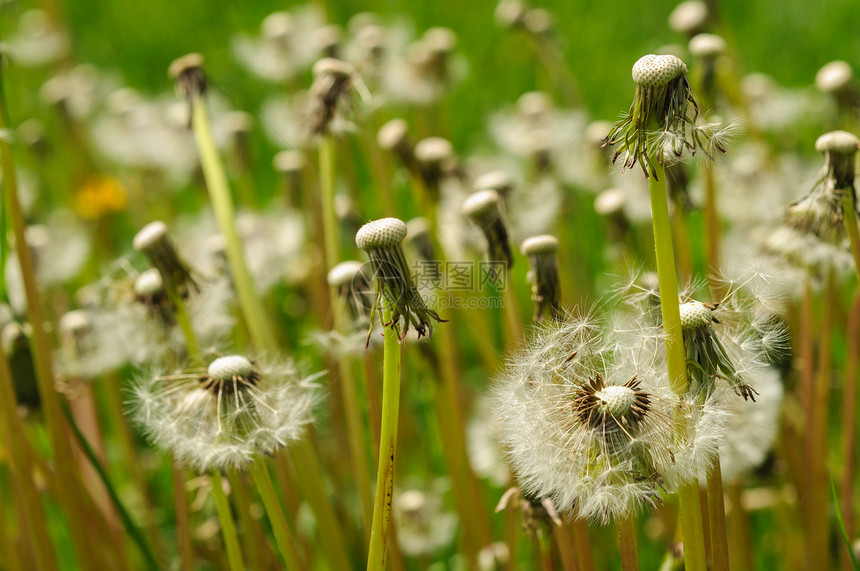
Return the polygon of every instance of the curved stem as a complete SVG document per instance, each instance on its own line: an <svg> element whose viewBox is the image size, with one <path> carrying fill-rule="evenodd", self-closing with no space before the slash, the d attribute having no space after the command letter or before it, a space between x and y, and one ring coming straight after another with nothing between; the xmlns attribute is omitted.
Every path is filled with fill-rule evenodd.
<svg viewBox="0 0 860 571"><path fill-rule="evenodd" d="M276 542L283 558L286 568L290 571L299 570L303 568L286 518L279 502L270 476L262 458L258 458L249 466L256 486L259 492L272 527Z"/></svg>
<svg viewBox="0 0 860 571"><path fill-rule="evenodd" d="M231 571L244 571L245 567L239 545L238 538L228 499L224 491L221 476L217 471L213 471L211 475L212 490L220 523L227 554L229 566Z"/></svg>
<svg viewBox="0 0 860 571"><path fill-rule="evenodd" d="M371 534L367 567L368 571L382 571L385 567L386 550L391 522L391 506L393 490L395 459L399 413L401 365L401 347L395 331L389 327L384 333L382 416L377 478ZM391 321L391 308L383 307L383 324Z"/></svg>

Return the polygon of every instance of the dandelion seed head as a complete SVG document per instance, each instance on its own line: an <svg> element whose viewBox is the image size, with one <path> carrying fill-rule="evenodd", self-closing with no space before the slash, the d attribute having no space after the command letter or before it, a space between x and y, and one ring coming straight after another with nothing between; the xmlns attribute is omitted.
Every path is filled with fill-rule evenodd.
<svg viewBox="0 0 860 571"><path fill-rule="evenodd" d="M129 404L134 422L142 429L153 444L172 452L179 462L201 471L216 469L242 468L260 455L273 453L302 436L307 425L313 421L313 409L320 397L315 375L304 376L290 361L271 359L255 361L241 355L229 355L216 358L205 368L186 369L167 374L156 374L139 379L133 387Z"/></svg>
<svg viewBox="0 0 860 571"><path fill-rule="evenodd" d="M164 284L160 272L155 268L149 268L138 275L134 281L133 288L136 295L142 297L150 298L164 291Z"/></svg>
<svg viewBox="0 0 860 571"><path fill-rule="evenodd" d="M682 329L685 332L690 332L708 326L713 320L713 311L717 308L704 303L696 301L680 304L680 310Z"/></svg>
<svg viewBox="0 0 860 571"><path fill-rule="evenodd" d="M389 217L370 222L362 226L356 234L355 242L357 247L363 250L379 249L400 246L407 234L407 228L404 222L396 218Z"/></svg>
<svg viewBox="0 0 860 571"><path fill-rule="evenodd" d="M676 32L692 37L702 31L705 27L709 18L709 11L706 2L699 0L685 0L677 5L670 14L669 19L669 27Z"/></svg>
<svg viewBox="0 0 860 571"><path fill-rule="evenodd" d="M646 87L655 87L667 85L670 81L687 72L687 67L685 63L677 57L672 55L658 55L650 54L642 57L635 63L632 69L632 75L633 81L639 85Z"/></svg>
<svg viewBox="0 0 860 571"><path fill-rule="evenodd" d="M836 60L826 64L816 73L815 82L817 88L821 91L827 93L837 93L844 90L852 84L853 78L853 71L849 63L841 60Z"/></svg>
<svg viewBox="0 0 860 571"><path fill-rule="evenodd" d="M702 33L693 37L689 42L688 47L691 54L696 57L706 59L713 59L723 54L726 49L726 42L722 37L714 34Z"/></svg>
<svg viewBox="0 0 860 571"><path fill-rule="evenodd" d="M816 151L823 153L836 153L849 155L853 155L857 153L860 140L852 133L842 130L838 130L822 134L816 141L815 145Z"/></svg>

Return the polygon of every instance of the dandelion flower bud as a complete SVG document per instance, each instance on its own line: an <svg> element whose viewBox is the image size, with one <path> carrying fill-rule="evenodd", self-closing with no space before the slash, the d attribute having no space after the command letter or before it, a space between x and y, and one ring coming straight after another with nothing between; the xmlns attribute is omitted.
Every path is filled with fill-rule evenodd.
<svg viewBox="0 0 860 571"><path fill-rule="evenodd" d="M818 152L824 153L826 162L825 167L827 171L826 176L832 176L837 189L853 188L855 176L855 159L860 146L860 141L854 134L844 131L833 131L820 136L816 142L815 147Z"/></svg>
<svg viewBox="0 0 860 571"><path fill-rule="evenodd" d="M704 31L708 21L709 16L707 4L703 1L699 0L687 0L677 5L674 10L670 13L669 20L669 27L677 33L692 37Z"/></svg>
<svg viewBox="0 0 860 571"><path fill-rule="evenodd" d="M290 362L275 361L255 362L242 355L229 355L216 358L206 368L188 369L169 374L140 379L134 388L130 403L133 420L146 434L152 443L173 453L177 460L200 471L221 470L244 467L262 454L271 455L303 435L305 426L313 421L312 411L320 397L315 381L320 375L302 376Z"/></svg>
<svg viewBox="0 0 860 571"><path fill-rule="evenodd" d="M528 257L531 269L532 293L532 299L535 303L534 320L540 322L546 313L554 319L561 319L560 298L560 284L557 259L558 241L553 235L540 235L529 238L522 243L521 248L522 254Z"/></svg>
<svg viewBox="0 0 860 571"><path fill-rule="evenodd" d="M203 67L204 60L203 56L198 53L190 53L174 60L170 65L168 69L168 76L176 82L177 93L181 98L189 100L203 95L207 88L207 83Z"/></svg>
<svg viewBox="0 0 860 571"><path fill-rule="evenodd" d="M414 327L419 338L427 334L432 334L432 320L439 322L443 321L437 313L427 307L414 284L411 273L402 248L402 243L407 233L406 223L396 218L383 218L366 224L360 228L355 237L356 246L368 253L375 280L375 299L373 310L381 309L385 303L390 313L390 321L382 324L396 332L402 340L408 332L410 326Z"/></svg>
<svg viewBox="0 0 860 571"><path fill-rule="evenodd" d="M464 200L462 208L464 214L484 233L488 246L488 261L493 262L503 262L507 268L511 267L513 263L513 258L510 246L507 228L501 214L500 205L500 195L494 190L481 190L470 195Z"/></svg>
<svg viewBox="0 0 860 571"><path fill-rule="evenodd" d="M180 257L169 237L167 225L160 221L156 221L147 225L136 234L133 241L134 248L148 257L151 263L160 273L167 287L175 290L179 295L186 297L193 291L200 291L187 265Z"/></svg>
<svg viewBox="0 0 860 571"><path fill-rule="evenodd" d="M632 77L637 86L632 104L626 117L614 125L604 140L606 145L616 145L613 162L623 155L622 168L632 168L638 162L646 177L656 175L655 161L662 165L669 161L679 159L687 153L693 155L700 149L710 159L714 150L725 152L724 145L729 128L719 129L702 123L698 105L686 76L687 68L685 63L675 56L649 54L639 59L632 68Z"/></svg>

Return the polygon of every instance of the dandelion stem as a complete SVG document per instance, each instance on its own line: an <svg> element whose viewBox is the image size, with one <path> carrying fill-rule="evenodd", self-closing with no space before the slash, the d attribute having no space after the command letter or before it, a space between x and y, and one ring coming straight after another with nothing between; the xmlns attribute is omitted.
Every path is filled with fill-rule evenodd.
<svg viewBox="0 0 860 571"><path fill-rule="evenodd" d="M259 492L274 533L275 539L287 569L291 571L303 568L285 515L276 495L272 481L262 457L258 457L251 463L250 470L256 486Z"/></svg>
<svg viewBox="0 0 860 571"><path fill-rule="evenodd" d="M649 187L659 286L661 297L661 309L670 385L673 391L681 397L685 396L688 388L686 364L681 325L676 272L666 187L658 181L666 179L662 166L652 157L656 176L649 177ZM705 571L706 565L702 519L698 483L694 481L680 488L679 495L684 543L684 554L685 564L688 571Z"/></svg>
<svg viewBox="0 0 860 571"><path fill-rule="evenodd" d="M8 453L6 461L17 484L16 488L21 498L21 502L15 504L19 509L19 527L25 528L31 540L37 569L51 571L58 569L57 563L46 525L45 516L33 478L33 468L30 456L31 452L20 417L16 409L17 400L5 352L0 350L0 418L0 433Z"/></svg>
<svg viewBox="0 0 860 571"><path fill-rule="evenodd" d="M195 333L184 301L179 293L172 287L168 287L168 294L174 307L174 315L185 340L186 348L190 360L198 364L202 362L202 355L200 346Z"/></svg>
<svg viewBox="0 0 860 571"><path fill-rule="evenodd" d="M245 259L244 253L236 230L234 209L224 169L214 143L204 98L196 95L192 100L192 125L210 198L219 229L225 240L227 257L239 300L240 307L247 323L253 342L261 351L272 351L276 349L277 343L265 310L260 299L257 295Z"/></svg>
<svg viewBox="0 0 860 571"><path fill-rule="evenodd" d="M321 206L323 226L325 271L331 269L339 260L339 235L335 210L335 141L331 134L326 133L319 141L319 167L321 202Z"/></svg>
<svg viewBox="0 0 860 571"><path fill-rule="evenodd" d="M635 533L635 529L632 517L625 517L617 522L619 540L622 566L623 571L638 571L639 567Z"/></svg>
<svg viewBox="0 0 860 571"><path fill-rule="evenodd" d="M562 571L580 571L576 559L576 555L570 533L570 523L565 519L561 524L552 528L552 536L558 553Z"/></svg>
<svg viewBox="0 0 860 571"><path fill-rule="evenodd" d="M858 357L860 353L860 289L857 290L851 310L846 335L848 352L845 369L845 381L843 399L842 432L843 454L843 469L841 485L842 513L845 528L850 538L854 536L855 521L854 504L854 485L856 472L857 438L856 424L857 420L857 403ZM847 567L844 562L848 556L847 549L843 551L843 568Z"/></svg>
<svg viewBox="0 0 860 571"><path fill-rule="evenodd" d="M245 571L245 565L243 561L236 530L229 502L223 488L222 478L217 470L211 472L211 480L213 497L215 502L227 554L229 567L231 571Z"/></svg>
<svg viewBox="0 0 860 571"><path fill-rule="evenodd" d="M401 347L395 330L390 327L384 331L382 418L375 498L367 567L368 571L382 571L385 567L386 551L391 523L391 504L392 500L399 411L401 367ZM383 323L391 322L392 309L386 305L382 307Z"/></svg>
<svg viewBox="0 0 860 571"><path fill-rule="evenodd" d="M45 319L36 282L32 255L25 236L25 222L18 195L17 180L11 145L7 138L0 137L0 171L3 177L4 210L8 208L8 218L11 224L27 302L27 314L32 330L34 365L43 414L49 435L56 465L58 499L64 509L76 554L80 562L92 565L100 561L95 555L95 549L83 523L89 520L79 493L79 478L74 468L72 452L60 408L60 401L54 386L54 371L51 347L44 325ZM0 68L0 132L8 129L7 109L3 89L3 72Z"/></svg>
<svg viewBox="0 0 860 571"><path fill-rule="evenodd" d="M728 542L726 530L726 520L720 461L718 456L707 476L707 499L710 524L711 560L713 571L729 571L729 561Z"/></svg>
<svg viewBox="0 0 860 571"><path fill-rule="evenodd" d="M507 268L505 271L505 281L502 285L503 290L504 312L508 327L506 344L509 349L513 349L522 344L525 337L522 315L520 311L519 306L510 277L510 272Z"/></svg>
<svg viewBox="0 0 860 571"><path fill-rule="evenodd" d="M717 207L717 192L713 167L710 162L706 162L704 166L705 207L706 227L707 267L710 276L715 275L719 269L721 255L720 250L720 225Z"/></svg>
<svg viewBox="0 0 860 571"><path fill-rule="evenodd" d="M297 482L301 496L307 501L317 520L320 536L325 547L323 554L328 562L328 568L337 571L348 571L351 567L346 551L346 543L337 517L331 505L324 486L324 481L317 453L307 437L298 440L291 445L288 450L291 457Z"/></svg>
<svg viewBox="0 0 860 571"><path fill-rule="evenodd" d="M580 571L594 571L595 567L593 557L589 532L587 523L582 520L574 520L571 525L571 531L578 559L578 566Z"/></svg>
<svg viewBox="0 0 860 571"><path fill-rule="evenodd" d="M860 229L858 229L858 219L853 188L842 189L843 201L843 218L847 234L849 238L851 250L855 266L855 270L858 280L860 280Z"/></svg>
<svg viewBox="0 0 860 571"><path fill-rule="evenodd" d="M117 513L126 531L139 548L147 563L152 568L157 568L158 564L140 529L133 521L118 496L98 456L76 423L68 404L62 403L62 411L72 431L74 437L88 461L97 474L105 489L113 506Z"/></svg>
<svg viewBox="0 0 860 571"><path fill-rule="evenodd" d="M194 567L194 556L190 523L190 513L185 488L185 480L172 455L170 461L173 492L173 499L179 548L180 562L180 568L184 571L192 571Z"/></svg>

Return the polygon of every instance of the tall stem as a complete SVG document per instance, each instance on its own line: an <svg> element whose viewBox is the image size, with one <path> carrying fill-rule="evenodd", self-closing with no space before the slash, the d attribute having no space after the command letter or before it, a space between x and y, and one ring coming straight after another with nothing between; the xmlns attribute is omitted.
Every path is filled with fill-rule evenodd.
<svg viewBox="0 0 860 571"><path fill-rule="evenodd" d="M389 328L384 331L382 418L374 508L367 566L368 571L382 571L385 567L386 550L391 522L391 505L393 493L394 473L399 413L401 370L401 347L394 329ZM391 307L383 306L382 311L383 315L382 322L387 323L391 321Z"/></svg>
<svg viewBox="0 0 860 571"><path fill-rule="evenodd" d="M230 571L245 571L245 566L242 557L237 534L231 510L228 499L224 491L221 477L217 470L212 472L211 477L212 491L215 502L227 554Z"/></svg>
<svg viewBox="0 0 860 571"><path fill-rule="evenodd" d="M321 206L323 225L325 271L331 269L339 260L339 235L335 210L335 142L331 134L324 134L319 142L319 168L321 200Z"/></svg>
<svg viewBox="0 0 860 571"><path fill-rule="evenodd" d="M639 567L636 542L635 531L632 517L626 517L617 522L622 566L623 571L638 571Z"/></svg>
<svg viewBox="0 0 860 571"><path fill-rule="evenodd" d="M858 280L860 280L860 229L858 229L858 219L854 195L856 191L852 188L842 189L843 201L843 218L847 233L849 238L851 250L855 265L855 269Z"/></svg>
<svg viewBox="0 0 860 571"><path fill-rule="evenodd" d="M272 481L263 459L260 457L253 461L250 468L254 481L259 492L274 533L275 539L288 571L300 570L303 568L286 518L276 495Z"/></svg>
<svg viewBox="0 0 860 571"><path fill-rule="evenodd" d="M179 546L180 564L181 571L192 571L194 567L194 556L190 520L190 512L185 487L185 478L171 455L170 463L173 492L173 500L176 520L177 538Z"/></svg>
<svg viewBox="0 0 860 571"><path fill-rule="evenodd" d="M842 504L841 509L845 528L850 538L854 536L855 524L854 501L854 485L856 472L857 420L857 398L858 362L860 355L860 289L855 295L846 333L848 353L845 371L845 385L843 397L842 431L843 459L843 469L841 481L841 496ZM847 549L843 548L842 553L843 569L850 568Z"/></svg>
<svg viewBox="0 0 860 571"><path fill-rule="evenodd" d="M234 209L224 169L213 140L204 98L195 96L192 100L192 124L208 191L219 229L225 240L227 257L242 312L245 318L254 343L258 349L265 351L274 351L277 346L276 338L263 305L254 288L253 282L247 267L243 250L236 230Z"/></svg>
<svg viewBox="0 0 860 571"><path fill-rule="evenodd" d="M687 394L687 373L680 317L677 280L668 205L667 192L664 184L657 181L665 179L663 168L655 161L657 176L649 178L649 188L658 277L661 296L661 308L669 378L671 389L682 398ZM684 542L684 555L685 563L687 571L705 571L706 564L700 500L697 481L693 481L679 489L679 496Z"/></svg>
<svg viewBox="0 0 860 571"><path fill-rule="evenodd" d="M729 571L729 563L728 540L726 529L726 520L721 469L719 458L717 458L707 476L707 497L710 526L711 557L712 569L716 571Z"/></svg>
<svg viewBox="0 0 860 571"><path fill-rule="evenodd" d="M17 180L11 146L8 138L0 137L0 170L3 176L3 191L5 202L0 207L8 209L8 218L11 223L15 238L15 245L27 302L27 314L32 330L34 365L43 414L49 435L56 465L58 498L65 511L76 554L80 562L92 565L97 563L95 549L83 523L89 520L79 490L80 479L76 473L66 425L60 409L60 401L54 386L54 371L51 347L44 325L45 320L37 285L32 257L25 236L25 223L18 196ZM0 133L9 128L2 82L3 77L0 69Z"/></svg>

